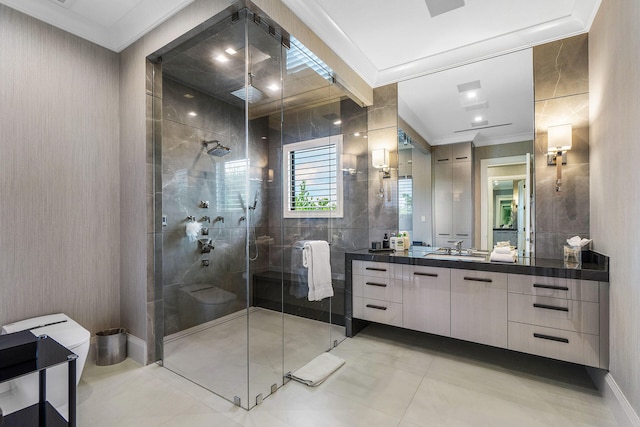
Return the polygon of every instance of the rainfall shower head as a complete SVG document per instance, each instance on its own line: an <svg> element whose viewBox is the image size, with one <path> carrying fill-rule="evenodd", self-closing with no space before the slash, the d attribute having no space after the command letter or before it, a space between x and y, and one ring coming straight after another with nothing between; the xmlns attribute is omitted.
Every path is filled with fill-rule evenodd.
<svg viewBox="0 0 640 427"><path fill-rule="evenodd" d="M206 148L207 154L219 157L223 157L231 152L231 149L227 147L222 145L219 141L215 140L209 141L203 141L203 144Z"/></svg>

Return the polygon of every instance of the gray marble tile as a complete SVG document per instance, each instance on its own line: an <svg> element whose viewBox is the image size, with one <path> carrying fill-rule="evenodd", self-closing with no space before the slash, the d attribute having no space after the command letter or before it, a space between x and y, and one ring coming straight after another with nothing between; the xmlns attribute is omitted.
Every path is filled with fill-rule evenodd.
<svg viewBox="0 0 640 427"><path fill-rule="evenodd" d="M397 128L398 124L398 98L397 83L375 88L373 92L373 105L368 108L368 131L393 127ZM397 135L394 140L397 141Z"/></svg>
<svg viewBox="0 0 640 427"><path fill-rule="evenodd" d="M589 92L588 73L588 36L585 34L533 47L535 100L554 98L581 93Z"/></svg>

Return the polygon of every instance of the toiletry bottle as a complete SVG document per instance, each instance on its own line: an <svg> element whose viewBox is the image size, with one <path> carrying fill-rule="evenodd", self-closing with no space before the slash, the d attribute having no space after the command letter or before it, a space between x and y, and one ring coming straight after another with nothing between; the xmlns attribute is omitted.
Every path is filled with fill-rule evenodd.
<svg viewBox="0 0 640 427"><path fill-rule="evenodd" d="M384 236L382 244L382 248L385 249L389 249L390 241L389 243L389 238L387 233L385 233Z"/></svg>
<svg viewBox="0 0 640 427"><path fill-rule="evenodd" d="M396 251L399 252L403 252L405 249L404 243L404 239L400 234L396 239Z"/></svg>
<svg viewBox="0 0 640 427"><path fill-rule="evenodd" d="M396 250L396 248L397 238L395 233L391 233L390 244L390 249Z"/></svg>
<svg viewBox="0 0 640 427"><path fill-rule="evenodd" d="M410 248L410 240L409 233L405 231L403 234L404 244L405 250L409 250Z"/></svg>

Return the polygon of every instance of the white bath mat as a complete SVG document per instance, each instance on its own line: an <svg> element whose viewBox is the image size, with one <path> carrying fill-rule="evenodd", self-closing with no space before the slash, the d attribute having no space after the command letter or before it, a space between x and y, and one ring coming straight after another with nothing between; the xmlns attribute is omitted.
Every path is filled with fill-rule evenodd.
<svg viewBox="0 0 640 427"><path fill-rule="evenodd" d="M342 366L345 362L344 360L328 352L324 352L316 357L311 361L299 369L290 374L292 379L313 387L317 386L325 380L334 372Z"/></svg>

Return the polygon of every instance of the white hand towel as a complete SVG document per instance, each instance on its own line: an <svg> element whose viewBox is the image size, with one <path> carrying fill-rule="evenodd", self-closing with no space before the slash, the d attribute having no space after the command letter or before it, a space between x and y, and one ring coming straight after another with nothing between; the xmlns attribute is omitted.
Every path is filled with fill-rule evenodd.
<svg viewBox="0 0 640 427"><path fill-rule="evenodd" d="M517 257L517 253L516 251L512 251L508 254L497 253L495 250L491 253L490 257L490 261L495 262L515 263Z"/></svg>
<svg viewBox="0 0 640 427"><path fill-rule="evenodd" d="M303 265L308 268L308 285L309 289L308 298L309 301L319 301L323 299L334 295L331 278L330 253L329 244L325 241L309 241L304 244L303 251Z"/></svg>
<svg viewBox="0 0 640 427"><path fill-rule="evenodd" d="M513 251L512 250L510 246L505 246L503 247L496 247L494 248L494 252L498 254L509 254Z"/></svg>

